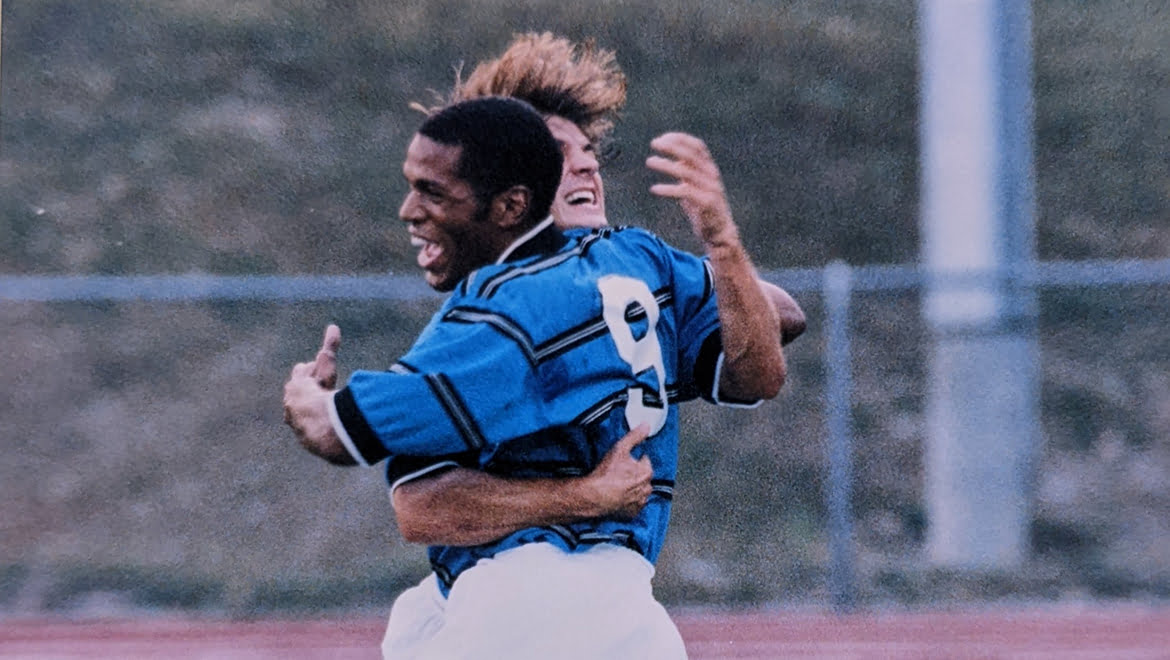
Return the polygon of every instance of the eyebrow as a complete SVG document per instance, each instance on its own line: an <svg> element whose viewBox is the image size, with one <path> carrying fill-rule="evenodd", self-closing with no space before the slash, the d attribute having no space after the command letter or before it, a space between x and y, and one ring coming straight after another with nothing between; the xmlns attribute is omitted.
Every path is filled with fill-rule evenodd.
<svg viewBox="0 0 1170 660"><path fill-rule="evenodd" d="M573 146L577 143L559 138L555 140L560 147ZM594 143L586 137L579 145L583 148L594 148Z"/></svg>
<svg viewBox="0 0 1170 660"><path fill-rule="evenodd" d="M446 194L446 188L439 183L431 179L422 178L411 182L411 186L420 191L425 193L436 194Z"/></svg>

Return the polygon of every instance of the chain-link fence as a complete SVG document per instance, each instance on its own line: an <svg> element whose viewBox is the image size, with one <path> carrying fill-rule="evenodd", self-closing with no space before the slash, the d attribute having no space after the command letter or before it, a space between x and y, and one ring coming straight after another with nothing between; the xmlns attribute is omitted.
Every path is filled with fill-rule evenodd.
<svg viewBox="0 0 1170 660"><path fill-rule="evenodd" d="M0 539L0 610L99 610L168 607L255 612L272 610L381 607L426 570L423 552L398 538L379 470L333 469L301 451L281 424L280 389L290 365L314 354L323 325L334 321L343 328L342 370L388 365L406 349L439 300L413 277L16 277L0 277L0 310L6 330L7 392L1 403L10 449L0 473L7 504ZM922 550L929 519L922 499L926 357L931 335L918 309L925 274L913 266L780 270L764 274L794 293L809 314L810 330L788 349L790 380L779 399L749 412L686 404L674 520L656 582L660 596L670 604L899 604L1004 598L1163 597L1170 594L1170 562L1161 550L1170 536L1170 352L1166 331L1170 261L1043 263L1018 277L1038 290L1042 446L1037 459L1029 558L1022 569L973 574L931 567Z"/></svg>

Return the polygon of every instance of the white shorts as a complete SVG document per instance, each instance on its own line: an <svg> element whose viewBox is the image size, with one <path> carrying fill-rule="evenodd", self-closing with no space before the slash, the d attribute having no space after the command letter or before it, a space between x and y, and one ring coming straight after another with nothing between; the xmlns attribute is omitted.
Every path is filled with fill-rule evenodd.
<svg viewBox="0 0 1170 660"><path fill-rule="evenodd" d="M461 573L445 602L440 595L434 574L399 596L392 609L382 649L386 660L529 659L595 659L667 660L686 659L686 651L679 632L664 608L654 599L650 584L655 568L635 551L605 543L581 552L567 553L547 543L535 543L508 550Z"/></svg>

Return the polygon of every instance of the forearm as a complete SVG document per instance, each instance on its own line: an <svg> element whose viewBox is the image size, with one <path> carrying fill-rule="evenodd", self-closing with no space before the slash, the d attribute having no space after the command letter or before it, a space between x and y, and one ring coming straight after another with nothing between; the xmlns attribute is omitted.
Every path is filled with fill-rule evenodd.
<svg viewBox="0 0 1170 660"><path fill-rule="evenodd" d="M647 167L674 179L652 185L651 194L677 199L709 257L714 275L722 338L723 364L718 385L720 395L743 400L767 399L776 396L786 377L786 368L780 342L780 321L776 310L761 288L756 271L741 241L728 204L720 172L704 142L691 134L673 132L664 134L651 141L651 148L657 153L647 158Z"/></svg>
<svg viewBox="0 0 1170 660"><path fill-rule="evenodd" d="M786 366L780 339L782 331L781 318L773 301L765 292L765 284L759 280L756 270L738 237L737 232L732 225L716 236L705 238L706 250L712 269L722 331L723 366L720 376L719 388L721 395L745 400L774 398L786 380Z"/></svg>
<svg viewBox="0 0 1170 660"><path fill-rule="evenodd" d="M407 541L420 544L462 546L482 544L528 527L565 523L599 516L604 513L587 494L588 483L584 478L514 479L498 477L476 470L455 468L436 476L413 480L399 485L392 493L392 500L400 532Z"/></svg>

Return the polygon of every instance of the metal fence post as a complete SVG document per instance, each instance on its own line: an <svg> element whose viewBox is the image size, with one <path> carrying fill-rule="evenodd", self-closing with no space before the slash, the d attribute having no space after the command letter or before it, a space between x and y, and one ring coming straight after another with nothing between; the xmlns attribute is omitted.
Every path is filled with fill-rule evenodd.
<svg viewBox="0 0 1170 660"><path fill-rule="evenodd" d="M828 437L828 458L829 470L827 492L829 550L830 554L829 577L832 606L839 613L851 612L855 603L853 528L851 502L853 473L851 420L852 378L850 336L850 307L852 291L852 271L843 261L833 261L825 267L823 280L826 321L826 409Z"/></svg>

